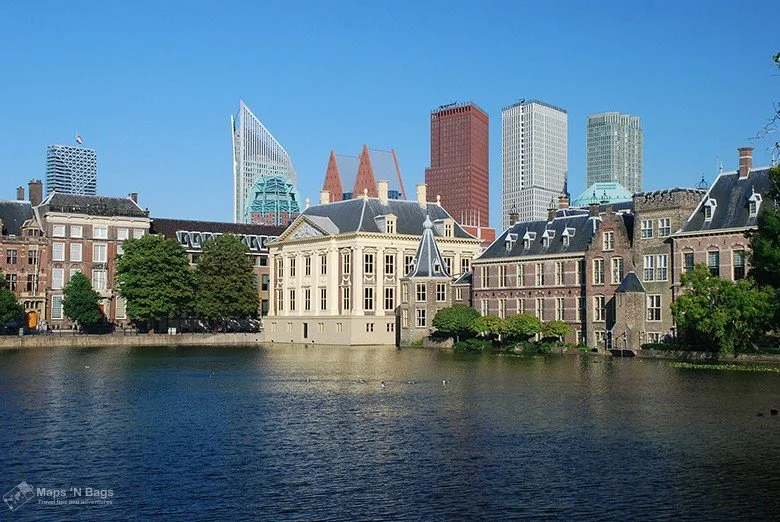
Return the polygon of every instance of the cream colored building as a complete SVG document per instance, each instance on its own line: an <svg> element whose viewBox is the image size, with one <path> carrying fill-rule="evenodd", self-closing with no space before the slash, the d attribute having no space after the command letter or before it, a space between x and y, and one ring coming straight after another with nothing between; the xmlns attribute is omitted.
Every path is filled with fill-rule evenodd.
<svg viewBox="0 0 780 522"><path fill-rule="evenodd" d="M480 241L464 231L438 203L426 203L426 185L417 185L417 201L392 200L388 198L388 182L378 181L378 198L370 198L365 195L353 199L330 203L328 191L322 191L320 204L306 209L276 241L270 243L272 296L269 314L264 321L263 339L270 342L346 345L396 345L398 341L400 318L396 312L403 300L401 281L413 265L427 216L433 224L433 231L448 273L456 275L468 271L480 248Z"/></svg>

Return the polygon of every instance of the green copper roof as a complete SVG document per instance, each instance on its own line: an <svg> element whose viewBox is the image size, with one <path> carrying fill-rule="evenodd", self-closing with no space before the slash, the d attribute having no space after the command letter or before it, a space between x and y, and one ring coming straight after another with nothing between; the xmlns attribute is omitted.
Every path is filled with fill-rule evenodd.
<svg viewBox="0 0 780 522"><path fill-rule="evenodd" d="M570 206L575 207L585 207L592 203L613 203L631 201L633 193L617 182L597 182L590 186L572 202Z"/></svg>

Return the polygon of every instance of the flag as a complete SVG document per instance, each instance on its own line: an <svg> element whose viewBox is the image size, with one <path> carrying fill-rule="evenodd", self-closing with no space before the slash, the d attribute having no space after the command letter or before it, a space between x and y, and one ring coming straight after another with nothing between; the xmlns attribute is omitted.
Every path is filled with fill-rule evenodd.
<svg viewBox="0 0 780 522"><path fill-rule="evenodd" d="M83 143L83 139L81 135L77 132L76 137L76 141L78 144L82 144Z"/></svg>

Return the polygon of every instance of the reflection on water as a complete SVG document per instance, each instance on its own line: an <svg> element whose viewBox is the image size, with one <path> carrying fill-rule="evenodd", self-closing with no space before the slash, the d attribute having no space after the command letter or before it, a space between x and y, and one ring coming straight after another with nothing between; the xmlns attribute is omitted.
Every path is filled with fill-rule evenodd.
<svg viewBox="0 0 780 522"><path fill-rule="evenodd" d="M670 368L660 361L567 356L542 358L479 357L420 350L394 350L383 348L244 348L39 350L0 352L0 464L6 492L23 480L35 487L113 489L111 506L47 506L28 504L13 515L17 518L147 519L159 515L175 519L447 519L458 518L659 519L780 519L779 418L767 413L780 405L780 378L775 374L688 371Z"/></svg>

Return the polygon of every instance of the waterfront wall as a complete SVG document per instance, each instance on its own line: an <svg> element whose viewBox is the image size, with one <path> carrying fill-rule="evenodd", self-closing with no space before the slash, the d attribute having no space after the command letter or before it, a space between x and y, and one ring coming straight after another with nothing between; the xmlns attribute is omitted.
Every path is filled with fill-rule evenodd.
<svg viewBox="0 0 780 522"><path fill-rule="evenodd" d="M645 350L636 351L638 357L647 358L666 359L690 361L717 362L725 363L734 362L769 363L780 363L780 358L778 355L766 354L739 354L735 356L726 356L718 357L718 354L712 352L690 351Z"/></svg>
<svg viewBox="0 0 780 522"><path fill-rule="evenodd" d="M173 335L161 334L124 334L96 335L74 334L28 335L23 337L11 336L0 336L0 349L12 349L46 347L100 347L123 346L158 346L163 347L220 345L224 346L251 345L259 344L263 340L260 333L223 333L215 334L190 333Z"/></svg>

